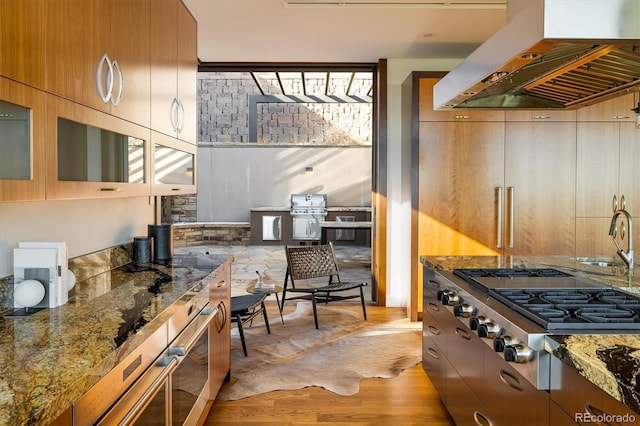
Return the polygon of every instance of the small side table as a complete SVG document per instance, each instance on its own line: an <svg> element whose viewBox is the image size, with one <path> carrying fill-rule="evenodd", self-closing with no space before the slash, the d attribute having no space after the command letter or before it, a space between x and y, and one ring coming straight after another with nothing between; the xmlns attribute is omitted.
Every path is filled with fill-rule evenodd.
<svg viewBox="0 0 640 426"><path fill-rule="evenodd" d="M269 295L271 294L275 294L276 300L279 308L280 305L278 293L283 292L283 287L279 285L274 286L273 290L256 290L255 288L257 280L252 280L250 285L246 289L247 292L253 294L265 294ZM284 322L282 312L279 310L280 315L282 324L284 325Z"/></svg>

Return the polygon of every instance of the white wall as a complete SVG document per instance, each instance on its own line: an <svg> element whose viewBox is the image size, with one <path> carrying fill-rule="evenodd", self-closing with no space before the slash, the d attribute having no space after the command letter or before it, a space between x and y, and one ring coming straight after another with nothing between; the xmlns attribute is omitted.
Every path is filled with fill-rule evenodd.
<svg viewBox="0 0 640 426"><path fill-rule="evenodd" d="M17 247L20 241L66 241L70 257L74 257L124 243L132 241L134 236L147 235L147 224L154 223L154 206L150 204L149 197L137 197L106 200L50 201L13 203L0 203L0 278L13 274L13 249Z"/></svg>
<svg viewBox="0 0 640 426"><path fill-rule="evenodd" d="M291 193L326 193L329 207L340 206L371 206L372 153L371 147L299 146L245 144L198 145L198 176L197 221L202 222L223 222L250 221L250 208L263 207L289 207ZM308 165L314 168L313 173L308 175L303 172Z"/></svg>
<svg viewBox="0 0 640 426"><path fill-rule="evenodd" d="M407 60L401 59L390 59L387 63L388 67L387 86L388 90L387 141L388 145L387 154L387 168L388 172L387 193L388 212L387 233L387 292L386 296L387 306L407 306L410 297L411 283L410 253L411 235L411 140L402 140L401 99L402 84L413 71L447 71L453 69L462 59Z"/></svg>

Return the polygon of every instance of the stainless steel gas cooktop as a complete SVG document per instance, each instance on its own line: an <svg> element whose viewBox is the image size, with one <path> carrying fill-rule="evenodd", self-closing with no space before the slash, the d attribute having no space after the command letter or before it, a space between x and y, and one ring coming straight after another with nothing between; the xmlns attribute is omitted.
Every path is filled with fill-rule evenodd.
<svg viewBox="0 0 640 426"><path fill-rule="evenodd" d="M505 268L485 269L472 268L468 269L455 269L454 274L462 278L466 281L485 292L489 290L502 288L509 289L569 289L592 288L603 288L607 287L606 285L589 279L574 276L559 270L551 268Z"/></svg>
<svg viewBox="0 0 640 426"><path fill-rule="evenodd" d="M570 330L640 330L640 298L636 296L586 278L573 276L565 272L550 268L538 269L501 269L455 269L454 274L520 314L528 318L549 331Z"/></svg>

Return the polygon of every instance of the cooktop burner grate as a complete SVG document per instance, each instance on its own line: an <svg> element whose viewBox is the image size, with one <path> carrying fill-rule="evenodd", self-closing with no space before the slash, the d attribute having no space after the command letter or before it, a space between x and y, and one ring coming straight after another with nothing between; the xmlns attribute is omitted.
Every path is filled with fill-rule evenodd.
<svg viewBox="0 0 640 426"><path fill-rule="evenodd" d="M559 270L551 268L463 268L459 269L455 269L453 273L463 278L497 277L506 277L510 278L523 277L569 277L572 275Z"/></svg>
<svg viewBox="0 0 640 426"><path fill-rule="evenodd" d="M550 331L569 330L620 330L640 329L640 298L614 289L559 289L549 290L527 289L493 289L490 294L516 311Z"/></svg>

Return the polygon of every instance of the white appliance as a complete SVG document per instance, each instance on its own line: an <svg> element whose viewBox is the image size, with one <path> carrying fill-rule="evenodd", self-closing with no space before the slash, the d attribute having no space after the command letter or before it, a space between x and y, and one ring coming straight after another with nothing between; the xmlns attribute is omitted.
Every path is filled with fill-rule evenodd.
<svg viewBox="0 0 640 426"><path fill-rule="evenodd" d="M18 298L14 297L14 308L50 308L63 305L68 302L68 285L69 281L68 260L68 253L65 241L54 241L52 242L20 242L18 248L14 249L14 295L19 293L22 297ZM45 294L41 301L32 306L21 306L19 302L26 300L33 302L33 298L23 294L26 289L21 289L20 284L27 280L37 280L43 285ZM33 288L33 283L28 284Z"/></svg>

